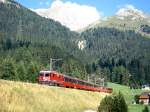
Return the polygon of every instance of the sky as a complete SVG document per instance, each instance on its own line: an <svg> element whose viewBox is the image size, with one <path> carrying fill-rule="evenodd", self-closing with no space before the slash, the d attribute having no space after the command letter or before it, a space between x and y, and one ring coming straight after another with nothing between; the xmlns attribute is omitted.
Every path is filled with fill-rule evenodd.
<svg viewBox="0 0 150 112"><path fill-rule="evenodd" d="M117 14L117 13L120 9L121 14L124 13L125 10L123 9L132 9L132 10L140 12L141 15L143 12L150 15L150 0L17 0L19 3L34 11L41 16L52 19L59 22L63 25L69 28L74 31L82 29L93 23L103 19L101 18L103 18Z"/></svg>
<svg viewBox="0 0 150 112"><path fill-rule="evenodd" d="M98 11L103 13L105 17L106 16L109 16L114 15L114 14L118 9L127 4L131 4L132 5L138 9L139 9L149 14L150 14L150 0L61 0L64 2L68 1L83 5L87 5L91 6L96 7L96 8ZM46 8L50 7L50 6L54 0L15 0L17 1L23 5L29 8L36 9L42 8Z"/></svg>

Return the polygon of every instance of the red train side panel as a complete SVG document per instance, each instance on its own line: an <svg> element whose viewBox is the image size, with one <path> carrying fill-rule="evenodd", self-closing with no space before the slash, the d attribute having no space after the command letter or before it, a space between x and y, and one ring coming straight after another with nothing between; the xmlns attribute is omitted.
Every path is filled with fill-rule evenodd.
<svg viewBox="0 0 150 112"><path fill-rule="evenodd" d="M97 85L92 84L88 82L75 78L74 78L67 76L64 75L54 71L40 71L40 73L38 77L38 80L40 84L44 84L53 85L61 86L71 88L81 89L90 91L103 92L108 93L112 93L112 88L101 87Z"/></svg>

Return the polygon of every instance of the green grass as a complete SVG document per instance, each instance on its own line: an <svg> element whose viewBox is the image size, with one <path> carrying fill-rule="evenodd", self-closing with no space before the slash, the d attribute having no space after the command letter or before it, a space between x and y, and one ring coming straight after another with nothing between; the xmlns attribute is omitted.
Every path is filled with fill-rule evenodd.
<svg viewBox="0 0 150 112"><path fill-rule="evenodd" d="M117 84L112 83L108 83L108 86L113 88L113 91L116 93L120 91L124 96L127 104L128 104L128 106L129 112L142 112L142 111L144 107L143 105L136 105L132 104L132 102L134 99L134 95L139 94L141 94L143 91L140 89L130 89L129 87ZM150 107L149 108L150 110Z"/></svg>
<svg viewBox="0 0 150 112"><path fill-rule="evenodd" d="M83 112L86 110L90 109L95 111L100 103L101 99L105 97L106 93L91 92L87 91L72 89L57 87L53 87L42 85L27 83L26 83L11 81L0 80L0 112Z"/></svg>

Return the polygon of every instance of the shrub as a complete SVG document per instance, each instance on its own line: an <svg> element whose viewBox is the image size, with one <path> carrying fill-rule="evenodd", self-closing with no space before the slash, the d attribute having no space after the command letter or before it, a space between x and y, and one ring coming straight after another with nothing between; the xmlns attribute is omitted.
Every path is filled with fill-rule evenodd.
<svg viewBox="0 0 150 112"><path fill-rule="evenodd" d="M107 96L102 100L99 107L98 108L98 112L128 112L128 108L124 98L122 94L119 92L117 95Z"/></svg>
<svg viewBox="0 0 150 112"><path fill-rule="evenodd" d="M139 105L139 95L135 95L134 98L134 99L137 105L138 103Z"/></svg>
<svg viewBox="0 0 150 112"><path fill-rule="evenodd" d="M145 106L142 112L149 112L148 106Z"/></svg>

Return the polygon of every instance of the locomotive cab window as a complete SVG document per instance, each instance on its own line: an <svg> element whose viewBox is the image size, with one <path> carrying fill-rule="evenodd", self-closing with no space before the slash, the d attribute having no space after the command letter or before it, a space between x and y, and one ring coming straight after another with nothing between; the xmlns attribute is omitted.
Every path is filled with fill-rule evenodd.
<svg viewBox="0 0 150 112"><path fill-rule="evenodd" d="M45 74L41 73L38 75L42 76Z"/></svg>
<svg viewBox="0 0 150 112"><path fill-rule="evenodd" d="M47 73L46 72L45 77L48 77L49 75L49 73Z"/></svg>

